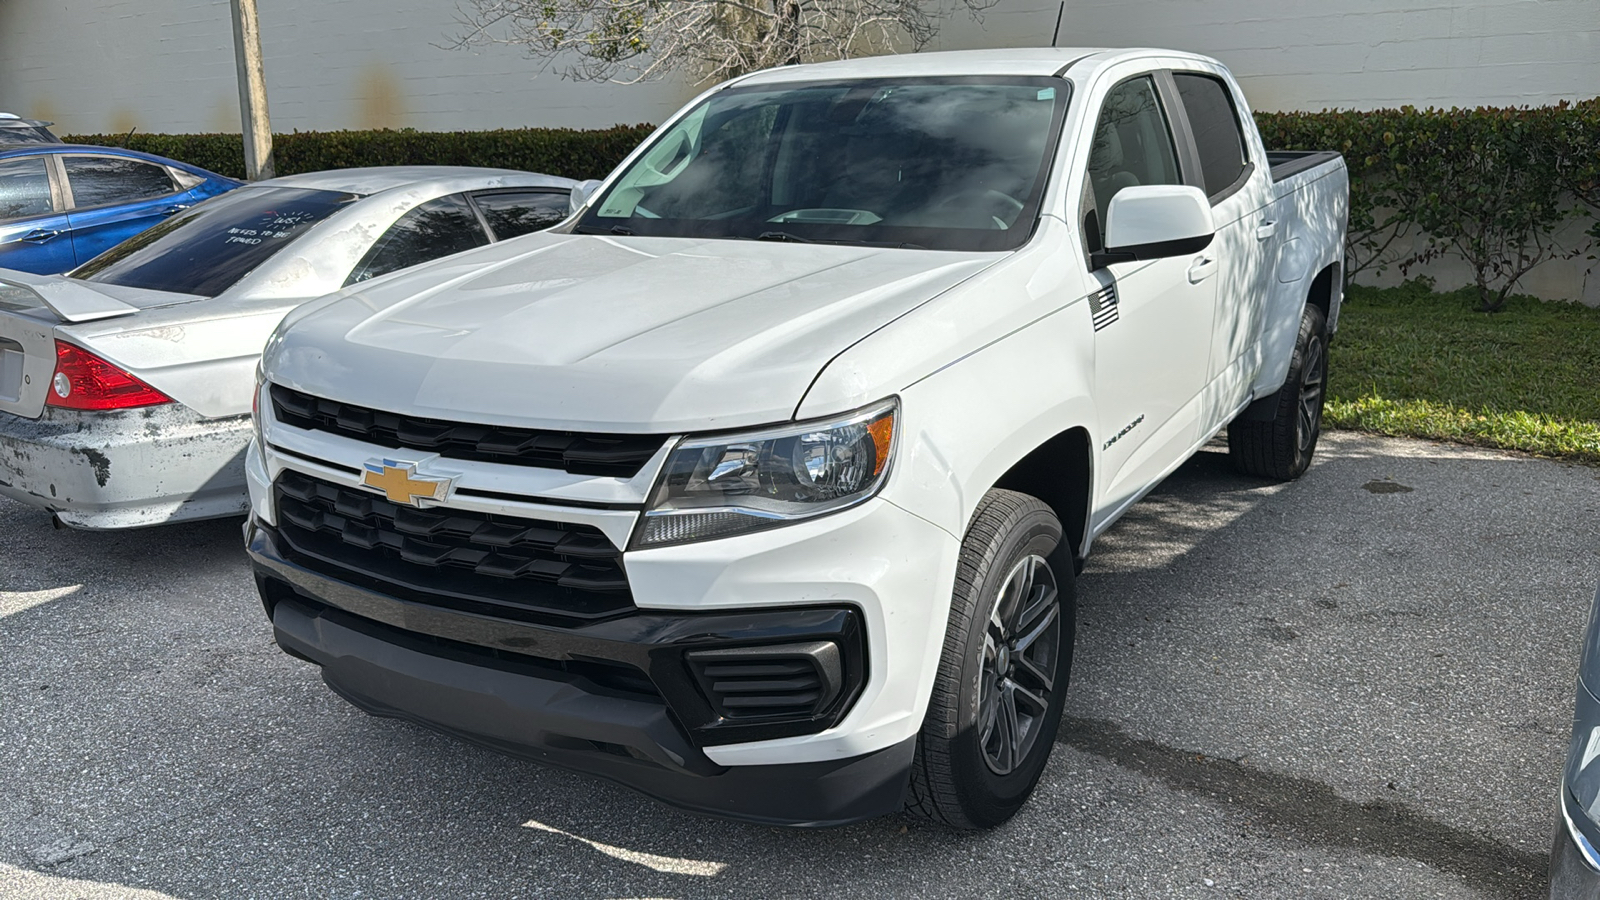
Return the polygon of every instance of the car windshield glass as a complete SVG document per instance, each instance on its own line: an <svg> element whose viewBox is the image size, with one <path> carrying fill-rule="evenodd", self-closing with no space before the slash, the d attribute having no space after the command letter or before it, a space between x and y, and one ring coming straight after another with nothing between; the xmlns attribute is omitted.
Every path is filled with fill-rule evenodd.
<svg viewBox="0 0 1600 900"><path fill-rule="evenodd" d="M590 207L577 228L586 233L903 245L952 250L1009 250L1021 245L1031 235L1065 105L1068 83L1058 78L967 78L862 80L728 89L712 95L653 141Z"/></svg>
<svg viewBox="0 0 1600 900"><path fill-rule="evenodd" d="M354 199L356 195L330 191L287 188L246 187L216 197L126 240L73 271L71 277L93 282L215 297L300 237L309 228Z"/></svg>

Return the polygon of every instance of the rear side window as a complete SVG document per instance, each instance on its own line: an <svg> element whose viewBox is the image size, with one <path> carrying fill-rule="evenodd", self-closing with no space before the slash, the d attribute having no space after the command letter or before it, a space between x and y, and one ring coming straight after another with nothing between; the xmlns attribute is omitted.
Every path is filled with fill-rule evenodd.
<svg viewBox="0 0 1600 900"><path fill-rule="evenodd" d="M1199 155L1205 191L1213 199L1235 184L1244 172L1246 161L1242 131L1231 97L1222 82L1212 77L1192 74L1173 73L1183 103Z"/></svg>
<svg viewBox="0 0 1600 900"><path fill-rule="evenodd" d="M41 156L0 161L0 219L7 219L46 214L52 212L53 208L45 158Z"/></svg>
<svg viewBox="0 0 1600 900"><path fill-rule="evenodd" d="M503 240L547 228L565 219L569 212L569 194L565 191L503 191L473 194L473 198L486 220L496 240Z"/></svg>
<svg viewBox="0 0 1600 900"><path fill-rule="evenodd" d="M71 189L74 208L87 208L159 197L176 192L177 188L165 167L133 159L97 156L64 155L62 159Z"/></svg>
<svg viewBox="0 0 1600 900"><path fill-rule="evenodd" d="M356 195L330 191L269 187L245 187L220 195L132 237L76 269L70 276L93 282L207 296L220 294L345 204L356 199Z"/></svg>
<svg viewBox="0 0 1600 900"><path fill-rule="evenodd" d="M381 236L348 277L346 285L370 279L425 262L488 244L489 239L464 195L456 194L425 202L404 215Z"/></svg>

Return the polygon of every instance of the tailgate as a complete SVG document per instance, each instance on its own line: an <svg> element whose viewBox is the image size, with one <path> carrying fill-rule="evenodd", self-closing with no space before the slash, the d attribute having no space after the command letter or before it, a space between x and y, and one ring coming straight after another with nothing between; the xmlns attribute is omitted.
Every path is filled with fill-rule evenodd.
<svg viewBox="0 0 1600 900"><path fill-rule="evenodd" d="M41 308L35 316L25 312L0 309L0 411L37 419L42 413L50 380L54 372L56 357L53 317L49 311Z"/></svg>

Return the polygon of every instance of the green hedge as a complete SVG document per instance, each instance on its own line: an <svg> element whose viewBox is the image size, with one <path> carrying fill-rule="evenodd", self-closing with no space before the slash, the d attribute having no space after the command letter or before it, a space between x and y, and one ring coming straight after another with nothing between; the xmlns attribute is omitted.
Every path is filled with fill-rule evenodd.
<svg viewBox="0 0 1600 900"><path fill-rule="evenodd" d="M1600 98L1580 103L1537 108L1417 109L1410 107L1365 112L1261 113L1256 118L1267 146L1274 149L1336 149L1344 153L1352 178L1347 274L1396 266L1402 270L1444 255L1458 256L1472 268L1483 311L1500 309L1513 287L1534 267L1550 260L1585 255L1593 243L1559 243L1558 233L1571 219L1586 221L1589 236L1600 239ZM1420 237L1420 249L1410 249L1410 238Z"/></svg>
<svg viewBox="0 0 1600 900"><path fill-rule="evenodd" d="M300 132L274 135L274 163L278 175L363 166L396 165L464 165L511 168L579 179L603 177L654 128L650 125L620 126L591 130L529 128L473 132L423 132L407 130ZM183 161L233 178L244 178L242 140L239 134L130 134L124 135L74 135L63 138L69 142L124 147Z"/></svg>

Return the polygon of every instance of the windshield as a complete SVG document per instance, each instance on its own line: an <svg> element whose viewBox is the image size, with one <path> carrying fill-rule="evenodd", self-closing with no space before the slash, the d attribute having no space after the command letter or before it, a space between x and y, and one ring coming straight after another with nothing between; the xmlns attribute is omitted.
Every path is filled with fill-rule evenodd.
<svg viewBox="0 0 1600 900"><path fill-rule="evenodd" d="M951 250L1009 250L1021 245L1032 232L1066 102L1068 83L1056 78L973 78L838 81L730 89L714 94L658 137L591 206L578 225L578 232L902 245Z"/></svg>
<svg viewBox="0 0 1600 900"><path fill-rule="evenodd" d="M357 195L330 191L271 187L245 187L215 197L122 242L71 272L71 277L93 282L205 296L220 294L299 237L314 224L330 216Z"/></svg>

